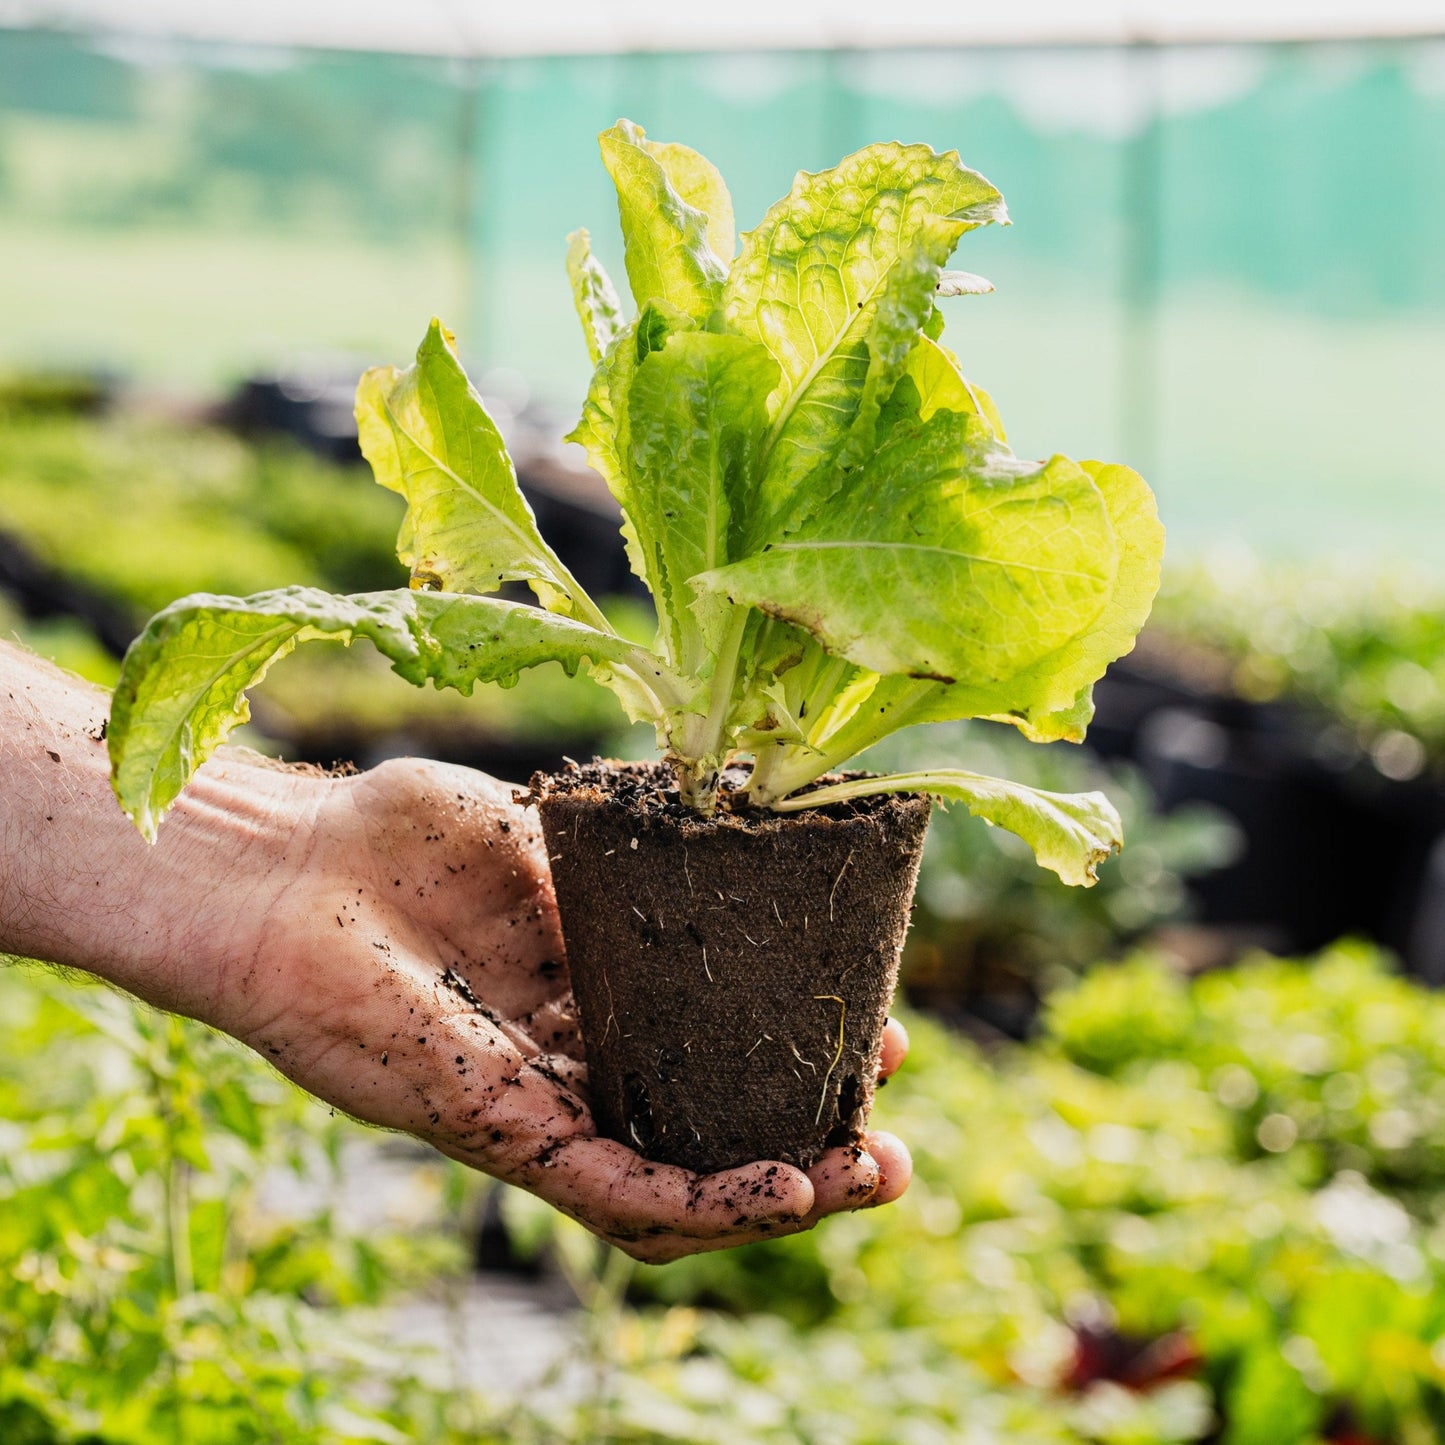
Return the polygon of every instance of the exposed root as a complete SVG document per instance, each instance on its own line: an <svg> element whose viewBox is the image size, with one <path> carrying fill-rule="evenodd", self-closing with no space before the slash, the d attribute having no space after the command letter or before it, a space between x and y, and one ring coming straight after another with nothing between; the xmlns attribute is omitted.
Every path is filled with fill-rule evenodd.
<svg viewBox="0 0 1445 1445"><path fill-rule="evenodd" d="M840 871L832 886L829 896L829 918L830 922L834 921L834 901L837 890L857 850L850 850Z"/></svg>
<svg viewBox="0 0 1445 1445"><path fill-rule="evenodd" d="M837 1001L840 1007L837 1048L826 1073L814 1122L816 1126L820 1122L824 1105L827 1101L830 1082L844 1051L845 1027L847 1008L845 1000L838 995L814 995L814 999L820 1001Z"/></svg>
<svg viewBox="0 0 1445 1445"><path fill-rule="evenodd" d="M605 1044L612 1030L617 1027L620 1036L620 1028L617 1023L615 1011L615 1005L610 982L604 969L602 979L608 995L609 1011L608 1016L600 1044Z"/></svg>

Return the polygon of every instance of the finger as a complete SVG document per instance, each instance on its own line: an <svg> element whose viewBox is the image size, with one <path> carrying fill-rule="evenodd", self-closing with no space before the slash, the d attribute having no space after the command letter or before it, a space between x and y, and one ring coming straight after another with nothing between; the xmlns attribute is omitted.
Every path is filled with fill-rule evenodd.
<svg viewBox="0 0 1445 1445"><path fill-rule="evenodd" d="M864 1137L867 1150L876 1163L880 1174L878 1185L864 1207L873 1207L893 1202L905 1192L911 1181L913 1169L911 1155L906 1145L895 1135L882 1131L871 1131Z"/></svg>
<svg viewBox="0 0 1445 1445"><path fill-rule="evenodd" d="M563 1084L579 1099L590 1106L590 1097L588 1091L588 1072L586 1062L566 1054L537 1054L531 1061L533 1066Z"/></svg>
<svg viewBox="0 0 1445 1445"><path fill-rule="evenodd" d="M566 993L517 1018L514 1022L534 1041L538 1049L549 1053L562 1054L580 1062L586 1058L573 994L569 989Z"/></svg>
<svg viewBox="0 0 1445 1445"><path fill-rule="evenodd" d="M891 1201L903 1193L911 1177L911 1159L904 1144L891 1134L879 1132L866 1134L862 1144L829 1150L807 1173L814 1189L814 1205L800 1218L745 1226L706 1240L675 1235L651 1238L608 1238L610 1242L644 1263L663 1264L691 1254L741 1246L810 1230L828 1214L866 1208Z"/></svg>
<svg viewBox="0 0 1445 1445"><path fill-rule="evenodd" d="M871 1199L878 1186L880 1175L878 1165L868 1150L859 1143L827 1151L807 1173L814 1186L815 1201L810 1216L810 1223L831 1213L859 1208Z"/></svg>
<svg viewBox="0 0 1445 1445"><path fill-rule="evenodd" d="M576 1136L518 1169L515 1181L612 1241L629 1246L674 1237L691 1242L691 1252L707 1241L765 1225L796 1224L813 1209L814 1192L808 1176L784 1163L761 1162L701 1177L679 1167L651 1162L613 1140Z"/></svg>
<svg viewBox="0 0 1445 1445"><path fill-rule="evenodd" d="M869 1131L859 1143L827 1151L807 1173L814 1186L814 1206L800 1227L808 1228L828 1214L853 1210L891 1201L903 1193L911 1179L911 1157L905 1145L894 1135L879 1131Z"/></svg>
<svg viewBox="0 0 1445 1445"><path fill-rule="evenodd" d="M879 1071L879 1079L890 1078L901 1066L905 1060L909 1049L909 1039L906 1029L897 1019L890 1017L885 1024L882 1037Z"/></svg>

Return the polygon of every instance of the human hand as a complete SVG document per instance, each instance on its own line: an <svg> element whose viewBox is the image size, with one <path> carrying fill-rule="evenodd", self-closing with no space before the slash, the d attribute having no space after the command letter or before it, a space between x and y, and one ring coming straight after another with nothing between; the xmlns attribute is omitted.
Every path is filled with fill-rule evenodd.
<svg viewBox="0 0 1445 1445"><path fill-rule="evenodd" d="M769 1160L705 1178L646 1160L619 1143L597 1137L585 1097L585 1076L547 864L533 815L511 802L511 788L466 769L404 759L353 777L331 778L230 752L201 768L150 846L123 817L109 789L105 742L106 696L16 648L0 645L0 949L85 969L154 1004L205 1021L250 1045L305 1089L365 1121L410 1132L465 1163L528 1189L639 1259L658 1261L805 1229L830 1212L892 1201L910 1181L909 1152L891 1134L869 1133L860 1148L829 1151L808 1173ZM880 1074L892 1073L906 1053L906 1035L892 1024L884 1037Z"/></svg>
<svg viewBox="0 0 1445 1445"><path fill-rule="evenodd" d="M304 840L286 884L240 934L210 1020L250 1044L302 1087L364 1120L415 1134L452 1157L536 1194L637 1258L654 1262L807 1229L828 1213L891 1201L907 1186L912 1166L905 1147L890 1134L870 1133L862 1147L830 1150L808 1173L770 1160L706 1177L646 1160L620 1143L598 1137L586 1101L585 1072L545 853L534 813L513 804L510 788L471 770L400 759L349 779L296 779L306 821L292 845ZM885 1035L881 1074L896 1070L907 1050L906 1034L893 1022Z"/></svg>

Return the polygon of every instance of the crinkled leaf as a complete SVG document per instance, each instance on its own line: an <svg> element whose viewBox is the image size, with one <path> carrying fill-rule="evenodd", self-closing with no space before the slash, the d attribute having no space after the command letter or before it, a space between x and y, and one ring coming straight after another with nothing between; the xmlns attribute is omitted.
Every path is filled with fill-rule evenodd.
<svg viewBox="0 0 1445 1445"><path fill-rule="evenodd" d="M311 588L291 588L240 598L200 594L180 600L158 613L126 653L107 731L113 786L121 805L147 838L154 839L159 819L192 774L250 712L244 693L301 640L327 638L348 643L359 637L370 640L406 681L452 687L467 695L478 681L512 682L523 669L556 659L572 672L581 661L642 665L647 654L624 640L530 606L464 594L394 591L339 597Z"/></svg>
<svg viewBox="0 0 1445 1445"><path fill-rule="evenodd" d="M398 542L398 555L414 574L449 591L491 593L509 581L526 580L547 608L564 614L584 610L589 605L538 531L534 515L520 491L506 446L455 355L452 335L434 318L410 368L381 367L366 371L357 388L356 413L361 448L380 484L404 496L408 505Z"/></svg>
<svg viewBox="0 0 1445 1445"><path fill-rule="evenodd" d="M709 248L724 266L732 260L737 248L734 213L730 194L718 169L698 152L683 144L646 140L639 127L636 131L638 143L660 164L670 183L682 201L706 217L706 238Z"/></svg>
<svg viewBox="0 0 1445 1445"><path fill-rule="evenodd" d="M1030 788L1010 781L957 770L924 773L916 787L938 797L963 803L972 815L1015 834L1030 845L1040 866L1055 872L1067 885L1090 886L1097 881L1097 866L1123 844L1122 823L1115 808L1102 793L1061 794Z"/></svg>
<svg viewBox="0 0 1445 1445"><path fill-rule="evenodd" d="M1122 845L1122 825L1118 813L1102 793L1059 794L961 770L932 770L924 772L878 776L821 788L786 800L782 807L790 811L852 797L885 792L916 792L963 803L971 814L1017 835L1031 847L1039 864L1057 874L1067 885L1092 886L1097 880L1097 866Z"/></svg>
<svg viewBox="0 0 1445 1445"><path fill-rule="evenodd" d="M661 633L668 642L675 637L655 528L639 531L633 518L647 511L646 499L638 496L630 468L630 423L628 399L633 378L642 360L665 347L669 335L692 327L690 319L674 308L653 302L621 333L594 370L579 421L565 439L582 445L591 466L601 475L623 511L622 531L630 566L649 591L658 609Z"/></svg>
<svg viewBox="0 0 1445 1445"><path fill-rule="evenodd" d="M1114 583L1118 555L1105 501L1089 475L1065 457L1025 464L993 445L986 427L977 419L942 410L916 428L899 427L817 521L763 553L694 579L694 585L758 607L812 631L827 650L877 672L983 683L1005 680L1085 631L1102 610Z"/></svg>
<svg viewBox="0 0 1445 1445"><path fill-rule="evenodd" d="M799 174L789 195L770 209L759 226L744 236L742 250L729 275L725 301L729 327L764 343L781 367L754 537L776 536L827 497L830 469L867 455L877 416L920 328L929 317L943 264L964 232L983 224L1008 219L1001 195L984 178L962 166L955 151L940 156L928 147L879 144L859 151L828 172Z"/></svg>
<svg viewBox="0 0 1445 1445"><path fill-rule="evenodd" d="M569 233L566 264L574 300L591 361L595 366L623 330L621 304L607 272L591 253L589 234L585 228Z"/></svg>
<svg viewBox="0 0 1445 1445"><path fill-rule="evenodd" d="M983 416L999 443L1007 440L1002 421L992 397L984 389L969 382L962 375L952 354L940 344L923 336L908 356L905 375L913 382L918 394L916 404L917 414L923 420L929 419L936 411L945 410Z"/></svg>
<svg viewBox="0 0 1445 1445"><path fill-rule="evenodd" d="M673 334L634 369L628 393L628 516L647 556L656 556L668 614L675 629L674 648L694 670L704 659L682 645L700 621L705 641L711 638L708 616L718 611L715 600L705 598L695 617L688 607L696 601L685 581L697 574L726 564L730 555L729 538L745 520L755 487L758 451L767 423L766 400L777 379L777 366L761 345L737 336L690 331Z"/></svg>
<svg viewBox="0 0 1445 1445"><path fill-rule="evenodd" d="M727 197L716 171L710 184L703 169L713 170L701 157L681 146L660 146L647 141L641 128L623 119L599 137L603 161L616 186L628 277L635 302L640 309L652 301L663 301L702 322L719 308L726 265L709 243L715 232L712 218L694 202ZM717 227L731 234L731 204L727 203L727 216L718 218Z"/></svg>
<svg viewBox="0 0 1445 1445"><path fill-rule="evenodd" d="M1139 475L1125 466L1088 461L1081 465L1094 480L1107 505L1119 550L1119 565L1106 605L1088 628L1007 680L990 686L939 687L909 711L908 722L930 722L977 716L1013 724L1034 741L1081 740L1093 715L1092 688L1111 662L1128 653L1148 616L1159 585L1164 533L1151 491Z"/></svg>

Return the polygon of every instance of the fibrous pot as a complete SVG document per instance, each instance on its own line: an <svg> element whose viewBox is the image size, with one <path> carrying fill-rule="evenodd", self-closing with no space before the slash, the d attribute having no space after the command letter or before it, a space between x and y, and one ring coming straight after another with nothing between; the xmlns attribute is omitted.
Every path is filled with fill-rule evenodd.
<svg viewBox="0 0 1445 1445"><path fill-rule="evenodd" d="M896 979L930 808L926 797L872 797L786 815L732 807L727 778L717 816L705 820L681 807L666 766L594 763L534 778L586 1049L594 1115L600 1132L629 1144L649 1158L708 1173L758 1159L780 1159L806 1168L826 1149L859 1136L871 1105L882 1033Z"/></svg>

